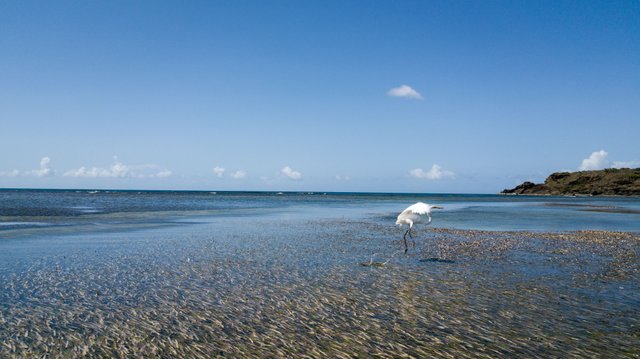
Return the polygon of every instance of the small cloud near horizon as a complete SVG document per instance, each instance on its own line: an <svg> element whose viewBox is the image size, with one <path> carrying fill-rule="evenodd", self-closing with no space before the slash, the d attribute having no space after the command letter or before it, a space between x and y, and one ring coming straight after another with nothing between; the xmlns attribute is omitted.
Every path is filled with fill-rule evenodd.
<svg viewBox="0 0 640 359"><path fill-rule="evenodd" d="M172 171L165 169L160 171L155 174L155 177L160 178L164 178L169 177L173 174Z"/></svg>
<svg viewBox="0 0 640 359"><path fill-rule="evenodd" d="M246 177L247 173L247 172L242 170L238 170L230 175L233 179L242 179Z"/></svg>
<svg viewBox="0 0 640 359"><path fill-rule="evenodd" d="M422 95L415 90L411 87L407 85L401 85L401 86L394 88L390 89L387 93L388 96L395 97L401 97L405 98L421 100L423 99Z"/></svg>
<svg viewBox="0 0 640 359"><path fill-rule="evenodd" d="M9 171L0 171L0 177L16 177L20 175L20 171L16 169Z"/></svg>
<svg viewBox="0 0 640 359"><path fill-rule="evenodd" d="M48 176L52 176L54 173L50 166L51 161L49 157L43 157L40 162L40 168L35 170L30 171L29 173L35 176L40 177Z"/></svg>
<svg viewBox="0 0 640 359"><path fill-rule="evenodd" d="M126 165L119 161L118 161L117 157L114 157L114 163L109 168L95 167L96 166L90 168L83 166L79 168L70 170L64 173L62 176L76 178L165 178L172 175L172 171L165 169L160 169L158 165L153 164L137 165Z"/></svg>
<svg viewBox="0 0 640 359"><path fill-rule="evenodd" d="M214 170L212 170L216 177L221 178L223 177L225 172L225 168L219 167L217 166L212 169Z"/></svg>
<svg viewBox="0 0 640 359"><path fill-rule="evenodd" d="M53 176L56 172L50 167L51 159L46 156L41 158L39 166L40 168L24 172L20 172L19 170L15 169L8 171L0 171L0 177L16 177L21 175L26 176L31 176L42 177Z"/></svg>
<svg viewBox="0 0 640 359"><path fill-rule="evenodd" d="M302 179L302 174L298 171L294 170L290 167L288 166L286 166L281 169L281 173L285 175L287 177L293 180L298 180Z"/></svg>
<svg viewBox="0 0 640 359"><path fill-rule="evenodd" d="M414 177L419 178L431 180L437 180L447 178L452 178L456 175L454 172L442 169L442 167L434 163L429 171L425 171L421 168L417 168L409 171L409 174Z"/></svg>
<svg viewBox="0 0 640 359"><path fill-rule="evenodd" d="M601 150L590 153L592 154L587 158L582 160L581 164L578 169L580 171L599 170L607 168L635 168L640 167L640 161L616 161L610 162L608 159L608 152L604 150Z"/></svg>
<svg viewBox="0 0 640 359"><path fill-rule="evenodd" d="M592 153L588 158L582 160L581 164L579 167L579 171L598 170L608 167L609 163L607 159L608 154L605 150L601 150Z"/></svg>
<svg viewBox="0 0 640 359"><path fill-rule="evenodd" d="M639 168L640 166L640 161L614 161L612 165L613 168Z"/></svg>

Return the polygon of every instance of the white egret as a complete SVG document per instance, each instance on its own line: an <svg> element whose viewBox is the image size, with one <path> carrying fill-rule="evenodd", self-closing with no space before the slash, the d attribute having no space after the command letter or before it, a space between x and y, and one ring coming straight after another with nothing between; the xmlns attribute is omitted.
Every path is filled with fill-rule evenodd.
<svg viewBox="0 0 640 359"><path fill-rule="evenodd" d="M425 214L428 218L427 225L431 223L432 219L431 214L432 209L443 209L443 207L430 205L422 202L418 202L410 206L400 213L397 218L396 224L400 226L404 224L409 225L409 230L408 228L403 237L405 248L405 254L408 250L407 240L406 238L407 234L413 239L411 232L413 225L417 223L421 223ZM414 245L415 247L415 240Z"/></svg>

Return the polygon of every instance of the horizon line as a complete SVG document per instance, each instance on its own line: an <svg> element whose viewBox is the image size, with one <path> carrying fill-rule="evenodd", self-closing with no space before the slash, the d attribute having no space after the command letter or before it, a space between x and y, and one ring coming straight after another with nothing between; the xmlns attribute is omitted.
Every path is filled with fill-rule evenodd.
<svg viewBox="0 0 640 359"><path fill-rule="evenodd" d="M202 189L124 189L102 188L93 187L83 188L8 188L4 188L0 187L0 191L75 191L122 192L195 192L218 193L272 193L276 194L280 193L285 194L382 194L405 195L501 195L498 193L481 193L459 192L398 192L376 191L334 191L300 190L224 190Z"/></svg>

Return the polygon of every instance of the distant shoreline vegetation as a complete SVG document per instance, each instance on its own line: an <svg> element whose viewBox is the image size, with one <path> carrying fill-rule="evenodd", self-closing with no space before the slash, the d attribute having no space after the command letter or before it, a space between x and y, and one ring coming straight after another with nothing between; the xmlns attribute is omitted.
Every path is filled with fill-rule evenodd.
<svg viewBox="0 0 640 359"><path fill-rule="evenodd" d="M544 183L537 184L527 181L511 189L505 189L499 194L516 195L558 195L581 196L640 196L640 168L633 169L625 168L615 169L614 167L602 170L571 172L556 172L548 176Z"/></svg>

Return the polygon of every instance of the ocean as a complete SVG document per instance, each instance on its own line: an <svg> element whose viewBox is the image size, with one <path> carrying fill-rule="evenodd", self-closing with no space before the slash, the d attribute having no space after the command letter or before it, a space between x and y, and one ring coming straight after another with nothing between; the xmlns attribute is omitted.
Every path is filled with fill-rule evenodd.
<svg viewBox="0 0 640 359"><path fill-rule="evenodd" d="M433 227L458 229L556 231L579 230L599 230L640 232L640 197L553 197L458 194L329 193L321 192L231 192L149 191L69 190L0 190L0 237L39 234L85 231L135 227L189 222L195 217L268 216L322 218L371 218L393 226L396 215L413 202L421 201L444 206L444 211L434 211Z"/></svg>
<svg viewBox="0 0 640 359"><path fill-rule="evenodd" d="M378 356L449 357L599 357L632 357L640 355L640 198L544 197L456 194L434 194L219 192L70 190L0 190L0 357L302 357ZM402 238L404 230L394 225L397 214L417 200L445 207L433 213L433 224L416 226L406 255Z"/></svg>

